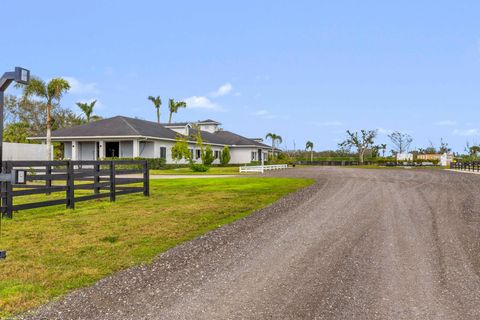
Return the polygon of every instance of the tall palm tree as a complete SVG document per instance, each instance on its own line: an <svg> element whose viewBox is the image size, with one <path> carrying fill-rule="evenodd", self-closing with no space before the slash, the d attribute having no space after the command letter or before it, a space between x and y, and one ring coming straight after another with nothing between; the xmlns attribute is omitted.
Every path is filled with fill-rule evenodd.
<svg viewBox="0 0 480 320"><path fill-rule="evenodd" d="M95 100L89 103L85 102L78 102L76 103L79 108L81 109L85 116L86 121L89 122L97 118L93 115L93 110L97 100Z"/></svg>
<svg viewBox="0 0 480 320"><path fill-rule="evenodd" d="M25 99L31 96L35 96L44 100L47 110L47 119L46 124L47 130L46 141L47 145L48 159L52 161L51 128L51 110L54 103L59 104L62 96L70 89L70 84L65 79L61 78L55 78L46 83L42 80L36 77L31 77L29 84L23 87L23 94Z"/></svg>
<svg viewBox="0 0 480 320"><path fill-rule="evenodd" d="M149 95L148 100L152 101L153 104L157 111L157 122L160 123L160 108L162 104L162 102L160 96L154 97L155 96L150 96Z"/></svg>
<svg viewBox="0 0 480 320"><path fill-rule="evenodd" d="M380 144L380 148L382 151L382 157L385 157L385 152L387 148L387 145L385 144Z"/></svg>
<svg viewBox="0 0 480 320"><path fill-rule="evenodd" d="M306 150L310 150L311 156L311 162L313 162L313 149L314 145L313 142L309 141L307 141L306 144Z"/></svg>
<svg viewBox="0 0 480 320"><path fill-rule="evenodd" d="M177 113L180 107L181 108L186 108L187 106L186 102L182 101L174 101L174 99L169 99L169 108L170 114L169 119L169 123L171 123L173 113Z"/></svg>
<svg viewBox="0 0 480 320"><path fill-rule="evenodd" d="M274 133L269 133L266 135L266 139L271 139L272 143L272 158L274 155L274 151L276 144L276 142L280 143L284 142L283 141L281 136Z"/></svg>

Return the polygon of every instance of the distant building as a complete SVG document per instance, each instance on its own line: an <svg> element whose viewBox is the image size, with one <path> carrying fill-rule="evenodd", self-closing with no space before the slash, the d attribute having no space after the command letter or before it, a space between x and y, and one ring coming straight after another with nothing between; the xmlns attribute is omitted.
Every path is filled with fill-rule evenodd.
<svg viewBox="0 0 480 320"><path fill-rule="evenodd" d="M445 153L443 154L418 154L417 156L417 160L428 161L438 161L439 164L443 166L449 166L451 162L453 162L454 157L452 153Z"/></svg>
<svg viewBox="0 0 480 320"><path fill-rule="evenodd" d="M397 161L413 161L413 154L409 153L397 153L396 157Z"/></svg>

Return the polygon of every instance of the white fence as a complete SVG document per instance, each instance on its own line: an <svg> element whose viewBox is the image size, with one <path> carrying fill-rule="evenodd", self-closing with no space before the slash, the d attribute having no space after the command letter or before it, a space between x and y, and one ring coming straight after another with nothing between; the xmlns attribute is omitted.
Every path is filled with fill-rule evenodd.
<svg viewBox="0 0 480 320"><path fill-rule="evenodd" d="M264 173L265 171L274 170L287 169L289 165L285 164L280 164L278 165L274 165L254 166L244 166L239 168L239 172L241 173L256 172Z"/></svg>

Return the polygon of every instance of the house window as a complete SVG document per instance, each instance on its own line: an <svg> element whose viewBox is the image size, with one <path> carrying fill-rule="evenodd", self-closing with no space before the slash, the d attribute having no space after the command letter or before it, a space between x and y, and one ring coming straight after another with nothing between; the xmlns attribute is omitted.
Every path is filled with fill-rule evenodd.
<svg viewBox="0 0 480 320"><path fill-rule="evenodd" d="M214 159L219 159L220 157L220 151L216 150L218 151L214 151Z"/></svg>
<svg viewBox="0 0 480 320"><path fill-rule="evenodd" d="M251 152L251 159L252 161L256 161L257 159L257 152Z"/></svg>
<svg viewBox="0 0 480 320"><path fill-rule="evenodd" d="M166 147L160 147L160 158L165 159L166 159Z"/></svg>
<svg viewBox="0 0 480 320"><path fill-rule="evenodd" d="M193 149L189 149L190 153L191 160L192 159L194 158L194 150Z"/></svg>
<svg viewBox="0 0 480 320"><path fill-rule="evenodd" d="M201 151L202 150L198 149L196 151L196 159L200 159L201 157Z"/></svg>

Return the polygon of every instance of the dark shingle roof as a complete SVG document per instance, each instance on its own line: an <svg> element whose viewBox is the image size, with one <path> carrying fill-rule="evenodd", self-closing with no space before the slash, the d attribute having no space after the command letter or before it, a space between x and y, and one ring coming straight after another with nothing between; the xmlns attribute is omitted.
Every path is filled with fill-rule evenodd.
<svg viewBox="0 0 480 320"><path fill-rule="evenodd" d="M52 138L85 137L104 137L127 136L137 137L139 136L160 138L167 139L175 139L179 134L172 130L167 128L163 125L155 122L121 116L117 116L112 118L104 119L78 126L56 130L52 134ZM269 147L269 146L228 131L221 130L213 133L202 131L202 137L205 142L214 144L225 145ZM196 134L196 130L190 128L190 135Z"/></svg>
<svg viewBox="0 0 480 320"><path fill-rule="evenodd" d="M61 129L52 132L52 137L65 137L100 136L146 136L163 138L174 139L176 138L176 132L154 122L120 116L101 120L73 127Z"/></svg>

